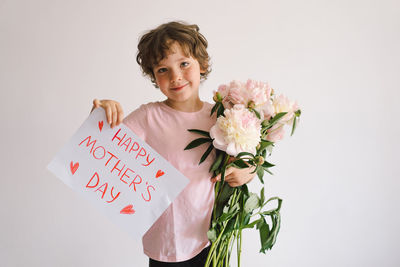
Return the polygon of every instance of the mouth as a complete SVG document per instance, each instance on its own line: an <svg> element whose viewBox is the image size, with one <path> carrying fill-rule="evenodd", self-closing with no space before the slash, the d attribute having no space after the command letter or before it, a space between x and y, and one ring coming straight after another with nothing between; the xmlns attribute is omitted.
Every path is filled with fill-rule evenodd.
<svg viewBox="0 0 400 267"><path fill-rule="evenodd" d="M171 88L171 90L176 91L178 91L182 89L187 85L189 84L185 84L183 85Z"/></svg>

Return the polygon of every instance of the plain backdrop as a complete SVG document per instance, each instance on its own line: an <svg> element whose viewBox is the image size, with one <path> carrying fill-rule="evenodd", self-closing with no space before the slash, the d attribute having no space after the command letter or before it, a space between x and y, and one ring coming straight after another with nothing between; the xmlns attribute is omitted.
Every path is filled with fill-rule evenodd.
<svg viewBox="0 0 400 267"><path fill-rule="evenodd" d="M94 98L119 100L127 114L142 103L161 100L163 96L141 73L135 59L138 37L146 31L170 20L182 20L199 25L202 33L208 38L213 71L200 88L202 99L211 101L213 89L234 79L243 80L250 78L269 82L276 91L298 101L303 113L297 132L278 143L270 161L276 164L273 176L266 177L267 196L279 196L283 199L281 230L274 248L265 254L259 254L259 238L256 231L244 232L242 266L333 266L400 266L399 239L400 166L398 157L400 129L399 125L400 23L400 3L396 0L375 0L233 1L122 1L0 0L0 116L1 120L0 253L0 266L97 266L146 266L148 260L142 251L142 245L110 222L89 203L45 169L47 164L88 115ZM256 180L249 185L255 191L260 189L260 184Z"/></svg>

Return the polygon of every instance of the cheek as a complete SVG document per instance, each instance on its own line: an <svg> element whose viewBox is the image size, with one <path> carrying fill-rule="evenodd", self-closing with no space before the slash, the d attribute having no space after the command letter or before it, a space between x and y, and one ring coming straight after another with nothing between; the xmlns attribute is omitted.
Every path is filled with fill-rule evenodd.
<svg viewBox="0 0 400 267"><path fill-rule="evenodd" d="M195 67L191 69L187 72L187 74L191 79L195 79L200 78L200 69Z"/></svg>
<svg viewBox="0 0 400 267"><path fill-rule="evenodd" d="M165 76L158 76L157 78L156 76L156 81L158 85L163 84L165 84L167 80Z"/></svg>

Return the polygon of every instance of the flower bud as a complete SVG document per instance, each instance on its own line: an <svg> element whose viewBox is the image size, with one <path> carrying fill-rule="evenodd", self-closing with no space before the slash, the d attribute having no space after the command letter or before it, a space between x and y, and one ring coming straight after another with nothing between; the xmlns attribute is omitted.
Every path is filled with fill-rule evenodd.
<svg viewBox="0 0 400 267"><path fill-rule="evenodd" d="M262 165L264 162L264 158L261 156L257 156L255 159L255 163L258 165Z"/></svg>
<svg viewBox="0 0 400 267"><path fill-rule="evenodd" d="M213 100L216 102L221 102L222 101L222 97L220 93L218 92L216 92L213 97Z"/></svg>
<svg viewBox="0 0 400 267"><path fill-rule="evenodd" d="M274 95L274 90L275 89L271 88L271 96Z"/></svg>

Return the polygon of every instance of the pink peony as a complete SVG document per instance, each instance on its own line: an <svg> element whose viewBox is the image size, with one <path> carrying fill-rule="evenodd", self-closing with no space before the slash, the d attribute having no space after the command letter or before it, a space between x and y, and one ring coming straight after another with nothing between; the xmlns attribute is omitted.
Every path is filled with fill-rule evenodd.
<svg viewBox="0 0 400 267"><path fill-rule="evenodd" d="M218 89L219 94L223 97L222 103L226 109L232 108L235 104L241 104L246 107L250 107L255 109L261 113L261 115L264 115L264 105L270 106L271 105L270 101L271 89L268 83L264 82L259 82L250 79L245 83L238 81L233 81L228 85L221 85ZM271 117L268 112L267 117Z"/></svg>
<svg viewBox="0 0 400 267"><path fill-rule="evenodd" d="M210 136L214 139L213 144L216 148L224 151L228 154L234 156L241 152L249 152L255 154L256 152L256 148L260 141L260 137L261 123L259 119L243 105L238 104L231 109L226 109L223 116L218 117L216 124L210 129Z"/></svg>
<svg viewBox="0 0 400 267"><path fill-rule="evenodd" d="M261 108L262 113L263 117L263 119L269 120L271 117L275 115L275 110L271 100L268 100Z"/></svg>
<svg viewBox="0 0 400 267"><path fill-rule="evenodd" d="M283 124L275 124L272 128L268 129L266 138L265 139L272 142L276 142L283 139L284 137L284 133L285 133L284 129Z"/></svg>
<svg viewBox="0 0 400 267"><path fill-rule="evenodd" d="M227 85L220 85L217 91L221 96L223 98L224 98L228 95L229 91L229 87L228 89Z"/></svg>
<svg viewBox="0 0 400 267"><path fill-rule="evenodd" d="M283 95L280 95L274 99L273 102L274 113L277 114L283 112L287 112L287 114L279 120L279 123L285 124L290 124L292 121L294 117L294 112L298 110L299 109L297 103L295 102L290 101L287 97Z"/></svg>

